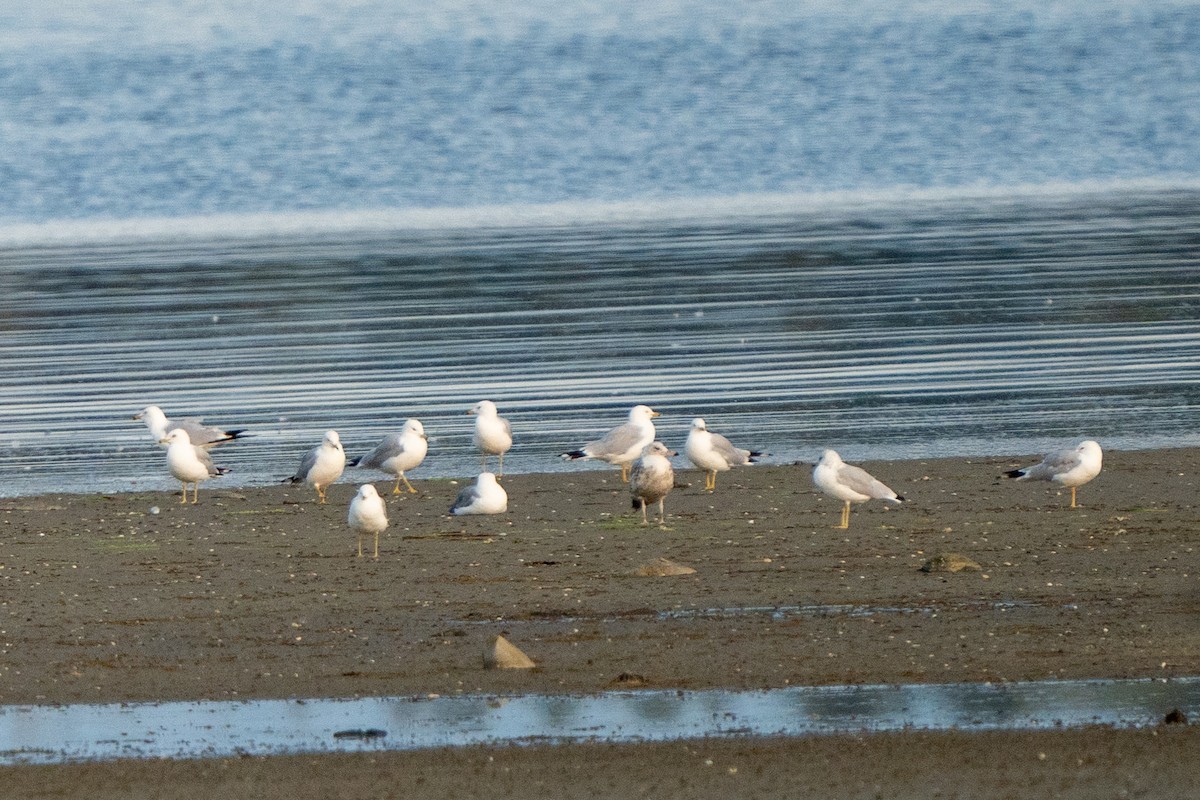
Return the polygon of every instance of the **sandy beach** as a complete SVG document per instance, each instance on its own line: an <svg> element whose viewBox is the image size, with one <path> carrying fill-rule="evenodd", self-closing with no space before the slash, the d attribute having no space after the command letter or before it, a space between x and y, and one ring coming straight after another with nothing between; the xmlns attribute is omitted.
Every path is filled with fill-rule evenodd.
<svg viewBox="0 0 1200 800"><path fill-rule="evenodd" d="M720 475L715 493L703 492L703 474L678 465L678 487L667 497L667 528L642 527L614 470L584 467L567 474L505 476L510 512L498 517L451 518L445 513L461 484L409 475L420 493L395 497L381 479L391 518L378 561L357 558L345 511L357 485L342 480L320 506L310 488L227 489L217 480L201 489L198 505L179 506L177 493L68 494L0 500L4 532L0 552L0 704L35 704L154 700L594 692L636 683L647 688L767 688L797 685L1168 677L1200 674L1194 531L1200 449L1106 452L1104 473L1079 491L1080 508L1069 508L1069 490L1000 477L1037 457L897 461L862 464L908 499L902 507L855 506L848 531L835 530L841 504L813 490L809 465L759 466ZM946 797L1200 795L1187 770L1199 742L1187 726L1134 731L1093 730L1032 733L917 733L825 738L683 742L658 745L500 748L363 755L6 768L0 772L21 797L183 796L199 782L245 797L458 796L484 785L496 796L796 796L797 791L861 797ZM488 638L502 632L540 664L535 670L484 670L481 657ZM927 560L944 553L962 553L982 569L955 573L920 571ZM637 577L636 568L661 556L694 568L694 575Z"/></svg>

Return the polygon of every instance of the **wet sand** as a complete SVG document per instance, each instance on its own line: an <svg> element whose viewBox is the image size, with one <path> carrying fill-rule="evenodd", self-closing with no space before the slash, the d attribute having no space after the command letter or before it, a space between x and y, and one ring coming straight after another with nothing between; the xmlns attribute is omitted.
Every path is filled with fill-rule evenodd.
<svg viewBox="0 0 1200 800"><path fill-rule="evenodd" d="M1069 509L1069 490L998 477L1031 458L956 459L863 464L910 500L903 507L855 506L848 531L834 530L841 506L812 490L808 466L760 466L720 475L715 494L704 493L701 473L680 469L678 487L667 499L668 529L642 528L614 471L588 467L568 474L506 476L511 511L501 517L451 518L444 514L460 485L411 476L421 493L387 498L392 524L380 541L380 560L359 559L344 517L355 484L337 484L324 507L301 487L230 490L213 481L195 506L179 506L177 494L61 495L0 500L4 533L0 547L0 704L416 694L596 692L617 686L769 688L789 685L1159 677L1200 675L1200 596L1193 580L1200 449L1106 453L1104 473L1079 491L1081 508ZM58 796L134 796L157 781L262 782L294 797L335 796L304 775L353 776L360 791L424 775L427 796L448 796L491 775L497 795L519 789L486 758L500 755L533 784L526 797L599 796L635 791L660 796L776 795L801 785L849 796L869 796L875 779L894 797L908 774L914 796L1014 796L1087 794L1086 786L1156 792L1174 778L1178 751L1198 752L1190 727L1158 730L1027 734L905 734L831 739L729 741L631 747L614 745L183 763L123 764L1 770L29 792L50 791L45 774L64 775ZM502 632L541 665L533 671L484 671L481 654L488 637ZM980 563L981 572L927 573L919 569L932 555L958 552ZM693 575L647 578L630 573L657 556L696 568ZM682 757L688 748L725 757L737 771L720 779ZM569 777L582 772L612 779L596 786ZM1105 755L1075 765L1094 745ZM961 765L975 777L950 778Z"/></svg>

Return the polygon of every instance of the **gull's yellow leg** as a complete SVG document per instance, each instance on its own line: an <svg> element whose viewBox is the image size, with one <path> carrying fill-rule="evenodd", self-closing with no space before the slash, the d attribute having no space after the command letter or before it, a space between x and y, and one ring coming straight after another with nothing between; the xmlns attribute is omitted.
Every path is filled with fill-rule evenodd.
<svg viewBox="0 0 1200 800"><path fill-rule="evenodd" d="M1076 487L1072 486L1071 489L1071 498L1072 496L1071 504L1071 508L1077 508L1076 499Z"/></svg>
<svg viewBox="0 0 1200 800"><path fill-rule="evenodd" d="M357 536L357 546L358 550L357 555L358 558L362 558L362 533L360 532Z"/></svg>
<svg viewBox="0 0 1200 800"><path fill-rule="evenodd" d="M319 504L326 504L326 496L325 491L323 487L319 485L315 485L319 498Z"/></svg>
<svg viewBox="0 0 1200 800"><path fill-rule="evenodd" d="M374 559L378 561L379 553L379 549L378 545L379 541L379 532L377 531L374 535Z"/></svg>
<svg viewBox="0 0 1200 800"><path fill-rule="evenodd" d="M401 474L401 478L402 478L407 488L408 492L413 494L418 493L417 491L403 474ZM397 488L398 490L398 483Z"/></svg>
<svg viewBox="0 0 1200 800"><path fill-rule="evenodd" d="M181 504L187 504L187 490L188 486L187 482L181 482L182 486L181 497Z"/></svg>
<svg viewBox="0 0 1200 800"><path fill-rule="evenodd" d="M198 481L193 484L193 497L192 504L196 504L198 500Z"/></svg>
<svg viewBox="0 0 1200 800"><path fill-rule="evenodd" d="M500 453L498 457L499 461L497 474L497 478L503 477L503 464L504 454Z"/></svg>
<svg viewBox="0 0 1200 800"><path fill-rule="evenodd" d="M848 529L850 510L850 501L845 501L842 511L840 524L836 527L840 529Z"/></svg>
<svg viewBox="0 0 1200 800"><path fill-rule="evenodd" d="M629 465L622 463L620 466L620 473L621 481L627 483L629 479Z"/></svg>

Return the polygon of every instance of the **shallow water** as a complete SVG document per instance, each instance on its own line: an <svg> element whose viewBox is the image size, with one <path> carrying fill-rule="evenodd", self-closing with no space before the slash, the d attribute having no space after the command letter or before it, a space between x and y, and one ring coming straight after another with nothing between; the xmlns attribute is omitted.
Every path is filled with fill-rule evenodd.
<svg viewBox="0 0 1200 800"><path fill-rule="evenodd" d="M1191 718L1200 712L1200 677L1169 680L1059 681L995 684L799 687L760 691L658 691L614 692L584 696L484 696L299 700L0 707L0 764L48 763L125 758L201 758L374 750L404 750L489 744L658 741L720 736L798 736L897 730L1024 730L1103 725L1138 727L1157 724L1174 708Z"/></svg>
<svg viewBox="0 0 1200 800"><path fill-rule="evenodd" d="M0 494L175 488L163 456L131 414L148 403L253 432L252 438L218 449L215 461L234 470L211 487L270 484L288 475L327 428L338 429L350 455L361 455L409 416L421 418L431 439L428 461L412 477L474 474L467 409L479 398L493 398L513 423L516 443L504 465L510 473L587 469L556 458L622 421L629 406L639 401L660 409L659 437L680 449L692 416L780 463L813 459L825 447L837 447L848 460L1036 452L1090 437L1116 449L1197 444L1195 390L1200 374L1200 194L1149 191L1120 195L923 197L808 207L801 198L680 208L644 217L645 208L591 210L552 226L539 219L415 221L403 215L321 234L257 229L238 239L218 231L163 229L92 243L12 240L0 254L0 359ZM383 477L350 471L344 482Z"/></svg>

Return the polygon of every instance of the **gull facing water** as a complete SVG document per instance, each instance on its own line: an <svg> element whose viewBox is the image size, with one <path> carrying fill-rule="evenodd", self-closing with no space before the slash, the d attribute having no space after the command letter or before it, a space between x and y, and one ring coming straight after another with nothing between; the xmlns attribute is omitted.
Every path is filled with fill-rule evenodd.
<svg viewBox="0 0 1200 800"><path fill-rule="evenodd" d="M730 470L734 466L738 466L753 463L762 457L763 453L735 447L726 437L708 430L704 419L697 417L692 420L692 426L685 445L685 452L689 460L697 467L705 471L705 490L715 491L717 473Z"/></svg>
<svg viewBox="0 0 1200 800"><path fill-rule="evenodd" d="M644 454L633 463L629 483L633 506L636 510L640 506L644 525L648 525L647 505L658 502L659 510L659 525L663 526L665 522L664 498L674 486L674 473L669 457L678 454L668 449L661 441L655 441L645 448Z"/></svg>
<svg viewBox="0 0 1200 800"><path fill-rule="evenodd" d="M132 417L144 421L154 441L162 443L170 431L180 429L186 431L192 444L199 447L210 447L246 436L245 429L227 430L214 426L203 425L199 419L170 420L159 406L151 405L144 408Z"/></svg>
<svg viewBox="0 0 1200 800"><path fill-rule="evenodd" d="M227 473L227 469L215 466L207 451L192 444L186 430L181 428L176 428L168 433L159 443L167 445L167 461L170 472L182 485L181 504L186 504L188 483L193 485L193 505L198 501L198 484L204 480Z"/></svg>
<svg viewBox="0 0 1200 800"><path fill-rule="evenodd" d="M841 529L848 529L851 503L861 503L871 499L877 499L894 503L901 503L905 499L861 468L845 463L836 451L827 448L823 453L813 472L813 482L822 491L844 502L840 523L837 527Z"/></svg>
<svg viewBox="0 0 1200 800"><path fill-rule="evenodd" d="M294 484L307 483L313 486L316 490L321 504L326 503L326 488L340 477L346 464L346 457L337 432L331 429L324 435L322 443L308 452L303 458L295 475L283 480Z"/></svg>
<svg viewBox="0 0 1200 800"><path fill-rule="evenodd" d="M1098 475L1102 468L1102 451L1100 445L1091 439L1082 442L1074 448L1057 451L1046 455L1042 462L1032 466L1006 472L1005 476L1019 480L1043 480L1058 483L1071 489L1071 508L1077 508L1076 495L1077 487L1086 484Z"/></svg>
<svg viewBox="0 0 1200 800"><path fill-rule="evenodd" d="M512 447L513 441L511 427L507 419L499 416L496 405L491 400L482 400L475 404L467 413L476 416L473 438L474 446L482 452L482 469L486 472L488 456L496 454L499 458L498 475L503 476L503 455Z"/></svg>
<svg viewBox="0 0 1200 800"><path fill-rule="evenodd" d="M401 494L400 482L403 481L409 493L418 492L408 480L405 473L421 464L427 454L428 444L422 423L415 419L409 419L404 424L400 433L387 436L377 447L367 454L349 462L350 466L375 469L392 475L396 478L392 494Z"/></svg>
<svg viewBox="0 0 1200 800"><path fill-rule="evenodd" d="M636 405L630 410L627 422L611 430L601 439L588 443L580 449L563 453L562 458L574 460L589 458L601 460L619 467L621 471L621 479L624 483L629 480L629 472L630 466L654 440L656 431L651 419L661 414L644 405Z"/></svg>
<svg viewBox="0 0 1200 800"><path fill-rule="evenodd" d="M461 490L449 512L454 515L493 514L501 514L507 511L507 493L498 483L494 474L490 472L483 472L478 475L475 483Z"/></svg>

